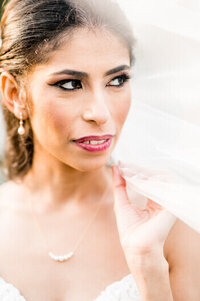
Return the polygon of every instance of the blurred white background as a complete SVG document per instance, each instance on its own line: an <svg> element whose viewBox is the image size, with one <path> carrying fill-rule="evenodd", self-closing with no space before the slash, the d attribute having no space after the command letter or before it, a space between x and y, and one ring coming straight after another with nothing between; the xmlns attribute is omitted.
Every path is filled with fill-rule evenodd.
<svg viewBox="0 0 200 301"><path fill-rule="evenodd" d="M200 48L200 0L194 0L120 0L118 1L128 15L133 27L137 41L136 50L136 59L133 101L148 104L155 107L200 125L199 113L200 111L200 103L199 98L200 94L199 83L200 58L199 54Z"/></svg>
<svg viewBox="0 0 200 301"><path fill-rule="evenodd" d="M140 168L144 167L141 174L148 175L148 169L159 168L155 177L147 177L145 181L138 174L138 177L126 178L132 190L152 199L167 209L200 233L200 128L200 87L199 83L200 73L200 0L119 0L119 2L129 16L137 41L135 50L136 62L134 69L132 105L126 124L123 130L118 146L115 150L115 160L119 159L129 166L133 163ZM169 170L173 175L166 180L162 180L162 170Z"/></svg>
<svg viewBox="0 0 200 301"><path fill-rule="evenodd" d="M117 0L130 19L137 42L135 48L136 63L133 69L134 76L132 82L132 106L118 146L115 152L116 158L148 164L169 164L162 159L166 154L180 156L186 156L187 163L200 162L199 156L197 156L200 152L200 120L199 116L200 110L200 90L199 86L200 70L200 0L139 0Z"/></svg>

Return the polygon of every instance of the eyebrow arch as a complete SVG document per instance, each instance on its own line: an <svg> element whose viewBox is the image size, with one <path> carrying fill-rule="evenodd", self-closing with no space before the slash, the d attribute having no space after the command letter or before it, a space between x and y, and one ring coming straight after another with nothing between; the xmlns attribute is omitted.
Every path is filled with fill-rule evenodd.
<svg viewBox="0 0 200 301"><path fill-rule="evenodd" d="M63 74L75 76L88 78L90 76L85 72L79 71L68 69L67 69L57 72L51 74L54 75L61 75ZM106 72L105 75L106 76L119 72L123 70L130 69L130 66L126 65L121 65Z"/></svg>
<svg viewBox="0 0 200 301"><path fill-rule="evenodd" d="M89 75L85 72L78 71L74 70L67 69L54 73L51 74L54 75L60 75L65 74L74 76L83 77L89 77Z"/></svg>
<svg viewBox="0 0 200 301"><path fill-rule="evenodd" d="M126 65L122 65L120 66L119 66L110 70L105 73L105 76L107 76L124 70L130 69L130 66Z"/></svg>

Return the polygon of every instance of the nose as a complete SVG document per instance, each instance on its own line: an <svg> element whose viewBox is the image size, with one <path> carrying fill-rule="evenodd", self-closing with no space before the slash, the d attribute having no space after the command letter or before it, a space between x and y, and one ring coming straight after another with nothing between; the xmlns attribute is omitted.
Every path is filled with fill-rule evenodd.
<svg viewBox="0 0 200 301"><path fill-rule="evenodd" d="M92 93L88 96L85 107L84 105L84 108L82 116L85 121L90 121L95 122L99 125L106 123L109 119L110 118L109 103L107 98L106 97L105 93L103 93L98 90L98 91Z"/></svg>

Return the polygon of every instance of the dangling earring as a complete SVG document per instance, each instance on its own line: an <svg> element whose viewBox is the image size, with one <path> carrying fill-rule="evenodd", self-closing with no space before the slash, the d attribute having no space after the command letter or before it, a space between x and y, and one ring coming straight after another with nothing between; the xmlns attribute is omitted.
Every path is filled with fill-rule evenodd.
<svg viewBox="0 0 200 301"><path fill-rule="evenodd" d="M25 131L25 129L23 125L23 119L22 112L20 112L20 125L18 129L18 134L20 135L24 135Z"/></svg>

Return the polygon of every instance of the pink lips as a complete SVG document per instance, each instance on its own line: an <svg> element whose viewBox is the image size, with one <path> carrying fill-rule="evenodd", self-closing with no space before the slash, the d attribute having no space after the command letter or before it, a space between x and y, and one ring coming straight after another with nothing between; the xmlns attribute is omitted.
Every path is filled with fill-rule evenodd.
<svg viewBox="0 0 200 301"><path fill-rule="evenodd" d="M76 144L78 146L85 150L92 152L103 151L109 148L111 144L113 136L111 135L106 135L102 136L89 136L83 137L79 139L74 141ZM83 143L84 141L88 141L90 140L94 140L98 141L102 140L106 140L106 141L100 144L95 144L97 145Z"/></svg>

